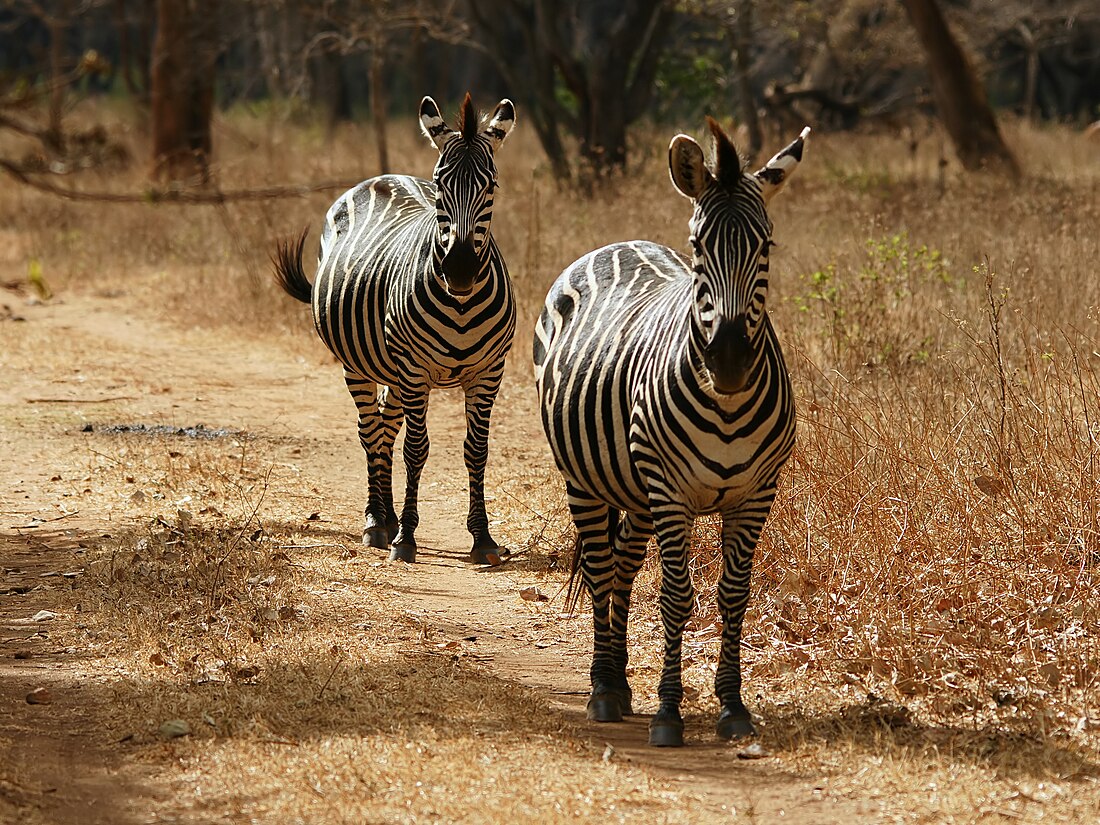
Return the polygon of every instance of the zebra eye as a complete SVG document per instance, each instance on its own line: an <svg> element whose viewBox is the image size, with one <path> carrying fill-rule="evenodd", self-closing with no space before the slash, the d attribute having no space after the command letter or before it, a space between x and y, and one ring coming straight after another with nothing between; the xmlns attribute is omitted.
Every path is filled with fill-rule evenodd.
<svg viewBox="0 0 1100 825"><path fill-rule="evenodd" d="M703 253L701 245L696 237L693 236L688 239L694 254L701 257Z"/></svg>

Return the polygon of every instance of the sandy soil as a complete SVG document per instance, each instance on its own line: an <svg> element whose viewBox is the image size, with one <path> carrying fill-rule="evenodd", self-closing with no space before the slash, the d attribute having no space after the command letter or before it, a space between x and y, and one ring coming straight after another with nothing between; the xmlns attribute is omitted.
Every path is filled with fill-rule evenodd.
<svg viewBox="0 0 1100 825"><path fill-rule="evenodd" d="M170 793L145 762L103 736L97 720L112 677L110 662L50 639L61 622L79 622L79 614L35 622L38 611L57 611L58 596L80 578L82 548L99 537L123 529L135 515L117 506L117 497L82 494L80 481L105 424L131 424L221 427L250 433L249 445L268 461L295 465L304 511L320 501L323 517L355 540L365 482L362 455L354 435L351 406L337 368L320 347L304 358L284 341L238 338L142 316L125 295L70 296L46 305L26 305L22 297L4 296L12 311L0 325L0 719L0 749L9 749L9 776L0 776L0 815L61 824L152 822L150 810ZM520 559L491 571L468 566L460 398L434 395L430 424L432 454L423 483L420 563L400 571L395 597L401 609L424 620L442 638L469 638L478 662L496 676L535 689L549 698L596 743L610 743L617 757L644 768L670 789L689 790L707 801L699 819L726 818L749 797L759 821L809 822L874 819L873 803L828 799L813 777L795 775L774 759L739 761L736 749L716 742L702 720L690 722L690 747L669 751L646 747L644 714L620 725L592 725L583 719L588 663L588 624L583 617L568 624L573 634L533 621L531 607L516 596L528 582ZM525 366L526 342L521 335L494 423L491 463L548 460L531 406ZM24 697L38 687L50 691L50 704L29 704ZM497 539L517 541L504 524Z"/></svg>

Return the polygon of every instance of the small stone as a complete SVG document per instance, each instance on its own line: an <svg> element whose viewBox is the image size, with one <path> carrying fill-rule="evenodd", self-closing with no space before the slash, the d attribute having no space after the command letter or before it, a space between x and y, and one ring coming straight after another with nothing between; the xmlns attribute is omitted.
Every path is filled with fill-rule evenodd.
<svg viewBox="0 0 1100 825"><path fill-rule="evenodd" d="M32 621L37 622L45 622L54 620L56 618L56 614L48 610L40 610L32 617Z"/></svg>
<svg viewBox="0 0 1100 825"><path fill-rule="evenodd" d="M26 701L29 704L36 705L48 704L52 703L52 696L47 688L39 687L27 694Z"/></svg>
<svg viewBox="0 0 1100 825"><path fill-rule="evenodd" d="M161 736L167 739L179 738L190 734L191 730L187 721L180 719L172 719L164 722L158 729Z"/></svg>
<svg viewBox="0 0 1100 825"><path fill-rule="evenodd" d="M738 751L737 756L739 759L752 760L766 758L771 756L770 752L765 749L759 742L754 742L742 750Z"/></svg>

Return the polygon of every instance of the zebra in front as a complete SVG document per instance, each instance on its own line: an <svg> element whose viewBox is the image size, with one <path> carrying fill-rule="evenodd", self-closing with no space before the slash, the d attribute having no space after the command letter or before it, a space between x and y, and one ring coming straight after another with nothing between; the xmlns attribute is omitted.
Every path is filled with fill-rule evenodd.
<svg viewBox="0 0 1100 825"><path fill-rule="evenodd" d="M431 181L405 175L387 175L366 180L337 199L326 215L315 282L311 285L301 268L305 233L294 243L282 243L275 255L275 280L295 299L312 304L313 321L319 336L343 365L346 384L357 407L359 437L368 461L368 489L363 544L388 549L391 561L415 562L419 479L430 449L426 421L429 392L435 387L461 387L465 394L466 434L463 453L469 477L468 531L473 535L471 561L498 565L502 551L490 534L483 494L490 417L514 333L516 312L510 277L490 230L497 176L494 155L515 124L515 110L510 100L500 101L484 129L467 93L454 130L446 124L435 101L426 96L420 104L420 127L440 153ZM400 519L394 505L392 474L394 443L403 421L408 425L403 450L407 471L405 494Z"/></svg>
<svg viewBox="0 0 1100 825"><path fill-rule="evenodd" d="M743 169L735 147L715 121L708 119L716 153L713 172L706 167L701 147L688 135L675 136L668 151L672 183L695 207L689 223L691 258L646 240L617 243L589 253L566 269L551 287L534 335L535 376L543 423L557 464L566 479L568 505L579 534L573 577L579 573L593 604L594 644L588 717L598 721L618 721L633 712L627 669L626 633L631 589L651 535L656 534L662 569L660 610L665 632L664 663L658 691L660 707L650 723L650 745L683 745L681 658L682 638L693 600L688 557L694 516L714 512L722 514L723 564L717 592L723 630L715 687L721 706L716 732L724 739L755 733L741 696L740 636L749 590L752 556L775 495L779 473L795 445L795 413L789 376L765 306L772 225L765 206L799 164L809 129L753 175Z"/></svg>

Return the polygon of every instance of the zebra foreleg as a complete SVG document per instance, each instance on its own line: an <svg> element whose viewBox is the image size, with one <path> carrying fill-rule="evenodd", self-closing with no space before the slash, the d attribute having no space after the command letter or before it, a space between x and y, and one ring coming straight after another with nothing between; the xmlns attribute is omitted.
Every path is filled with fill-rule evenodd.
<svg viewBox="0 0 1100 825"><path fill-rule="evenodd" d="M378 386L374 380L345 372L345 382L356 405L358 416L358 431L361 445L366 455L368 476L368 496L362 542L368 546L381 549L387 548L393 535L389 530L390 524L396 532L396 516L394 512L392 489L392 457L393 441L400 424L400 406L397 407L396 426L391 411L386 410L386 391L382 391L380 405Z"/></svg>
<svg viewBox="0 0 1100 825"><path fill-rule="evenodd" d="M428 397L427 388L415 393L404 387L401 391L406 427L403 455L406 467L406 483L404 500L397 533L390 546L390 561L415 562L417 547L415 537L415 531L419 524L418 503L419 480L428 457L429 441L426 424Z"/></svg>
<svg viewBox="0 0 1100 825"><path fill-rule="evenodd" d="M623 715L633 715L632 693L627 676L628 659L627 632L631 593L634 580L643 563L649 538L653 531L653 523L650 514L625 513L621 521L615 538L614 555L615 571L611 604L610 625L611 648L615 671L612 687L619 692Z"/></svg>
<svg viewBox="0 0 1100 825"><path fill-rule="evenodd" d="M488 452L488 434L492 409L500 384L501 373L498 372L465 390L465 407L467 430L464 446L464 458L469 477L469 507L467 527L473 538L473 543L470 558L474 564L500 565L501 548L490 534L484 496L484 481Z"/></svg>
<svg viewBox="0 0 1100 825"><path fill-rule="evenodd" d="M756 734L750 713L744 706L741 695L742 680L740 662L740 647L742 626L749 595L753 553L770 509L775 491L774 486L734 513L728 513L723 515L723 569L718 584L718 603L723 625L720 658L715 681L715 691L721 706L716 733L722 740Z"/></svg>
<svg viewBox="0 0 1100 825"><path fill-rule="evenodd" d="M680 710L683 696L682 679L682 645L683 633L690 614L693 600L693 591L688 565L688 548L692 518L680 505L662 504L653 507L654 521L661 558L662 580L660 595L660 607L665 636L664 663L658 690L659 708L649 725L649 745L675 748L683 745L683 723Z"/></svg>
<svg viewBox="0 0 1100 825"><path fill-rule="evenodd" d="M393 454L394 444L403 422L404 415L399 390L382 385L379 396L379 411L382 423L379 451L380 457L377 469L381 502L379 509L382 520L379 526L384 528L384 543L372 546L384 548L395 539L398 529L399 523L394 504L392 474L393 476Z"/></svg>
<svg viewBox="0 0 1100 825"><path fill-rule="evenodd" d="M624 714L624 698L628 706L631 698L622 694L615 655L612 648L610 618L611 604L615 575L615 564L611 538L613 531L613 512L605 503L567 484L569 508L578 531L580 560L579 567L583 582L592 602L594 641L593 656L590 673L592 690L587 706L587 719L601 722L620 722Z"/></svg>

